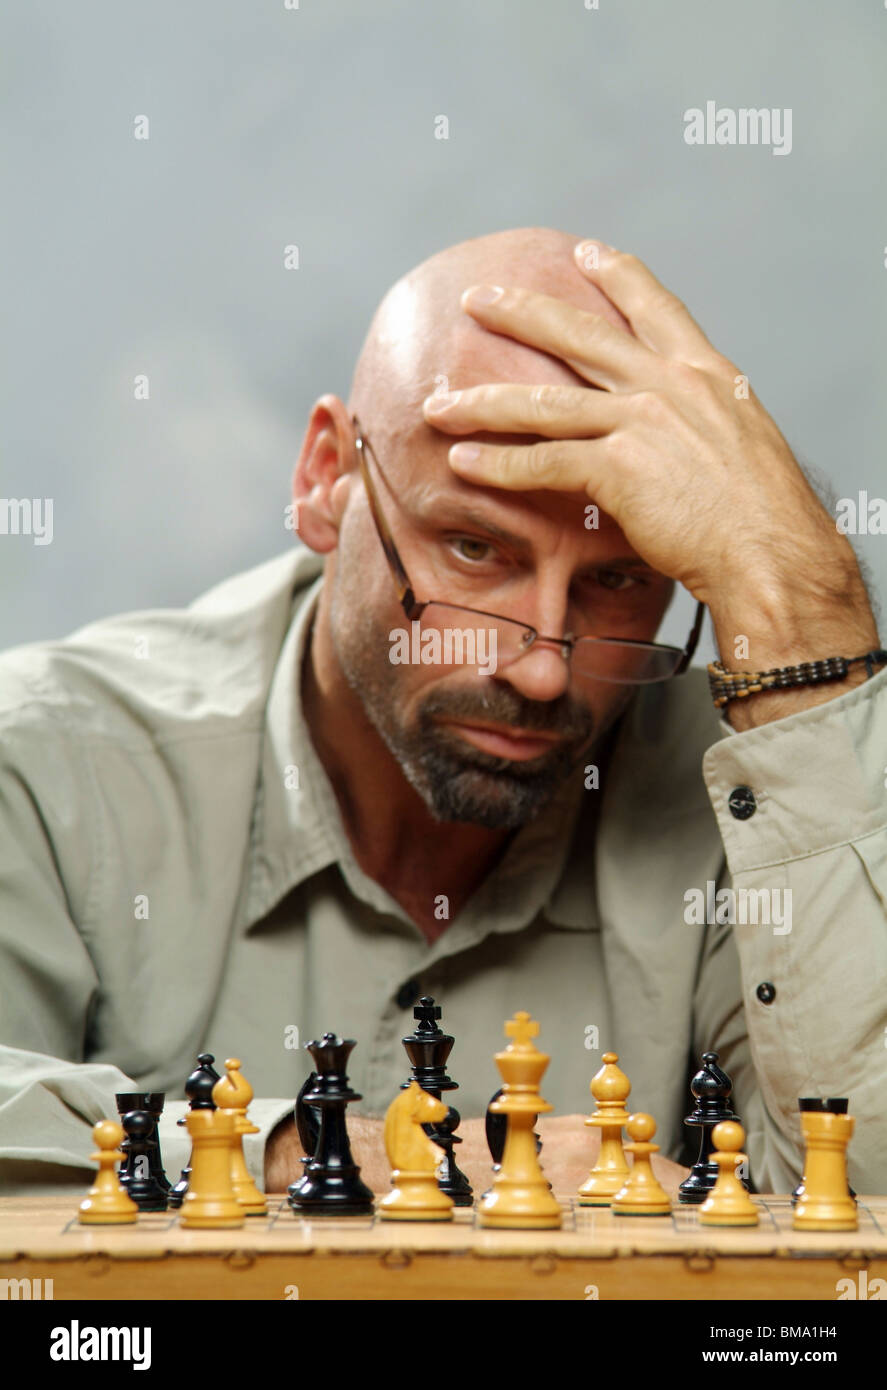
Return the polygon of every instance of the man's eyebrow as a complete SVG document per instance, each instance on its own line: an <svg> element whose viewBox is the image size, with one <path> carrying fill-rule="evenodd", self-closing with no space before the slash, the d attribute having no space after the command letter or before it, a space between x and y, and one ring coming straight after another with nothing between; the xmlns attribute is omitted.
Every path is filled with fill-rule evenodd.
<svg viewBox="0 0 887 1390"><path fill-rule="evenodd" d="M660 573L637 555L629 555L617 557L609 557L596 564L592 564L589 568L596 569L613 568L634 569L656 574Z"/></svg>
<svg viewBox="0 0 887 1390"><path fill-rule="evenodd" d="M460 525L473 526L528 555L532 549L531 542L526 538L509 531L490 519L484 512L458 502L440 504L438 501L430 511L427 519L449 527L456 528Z"/></svg>
<svg viewBox="0 0 887 1390"><path fill-rule="evenodd" d="M456 528L460 525L474 526L515 549L526 556L532 552L532 543L525 537L519 536L491 520L484 512L454 501L434 504L434 510L427 519L443 526ZM592 563L584 567L589 571L613 568L632 569L653 574L660 573L635 554L622 556L602 558L599 563Z"/></svg>

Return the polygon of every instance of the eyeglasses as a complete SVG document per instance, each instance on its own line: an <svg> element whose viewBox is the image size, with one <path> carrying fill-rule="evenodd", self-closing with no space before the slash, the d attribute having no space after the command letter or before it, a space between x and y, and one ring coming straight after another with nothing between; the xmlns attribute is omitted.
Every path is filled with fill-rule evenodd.
<svg viewBox="0 0 887 1390"><path fill-rule="evenodd" d="M558 648L574 675L591 680L627 684L647 684L666 680L686 672L698 643L705 611L704 603L698 602L692 628L684 649L632 639L588 635L555 637L542 636L536 629L517 620L480 610L437 600L418 601L385 517L366 461L370 455L381 475L385 477L376 455L356 416L351 417L356 432L355 443L372 516L406 619L420 624L423 630L449 634L459 633L458 623L463 625L470 614L479 637L485 634L490 644L486 648L497 653L496 668L502 670L542 643Z"/></svg>

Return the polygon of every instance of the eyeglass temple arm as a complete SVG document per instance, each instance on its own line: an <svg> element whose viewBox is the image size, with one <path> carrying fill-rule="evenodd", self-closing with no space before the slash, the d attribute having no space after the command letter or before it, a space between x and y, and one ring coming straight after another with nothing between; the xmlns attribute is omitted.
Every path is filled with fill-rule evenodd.
<svg viewBox="0 0 887 1390"><path fill-rule="evenodd" d="M705 603L698 601L694 621L681 661L675 674L682 674L688 667L697 647L703 624L706 608Z"/></svg>
<svg viewBox="0 0 887 1390"><path fill-rule="evenodd" d="M411 616L416 607L416 600L406 571L381 509L378 497L367 466L366 453L369 447L356 416L354 422L358 432L355 442L359 457L362 477L364 482L374 523L384 552L396 584L399 599L407 617Z"/></svg>

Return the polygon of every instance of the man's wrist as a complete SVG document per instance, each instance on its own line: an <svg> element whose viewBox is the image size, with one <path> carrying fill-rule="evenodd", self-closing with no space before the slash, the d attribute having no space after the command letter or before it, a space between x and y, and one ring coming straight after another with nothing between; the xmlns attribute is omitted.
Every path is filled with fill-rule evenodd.
<svg viewBox="0 0 887 1390"><path fill-rule="evenodd" d="M866 591L857 571L856 582L834 591L818 586L733 584L722 589L723 597L709 606L721 660L728 669L759 670L840 655L849 658L879 646L877 627Z"/></svg>
<svg viewBox="0 0 887 1390"><path fill-rule="evenodd" d="M711 612L720 659L728 671L758 672L838 656L852 659L880 646L878 632L867 595L857 570L854 582L830 602L822 585L803 589L793 586L748 586L744 595L740 586L734 587L722 605L716 605ZM828 702L867 681L865 666L853 667L844 680L780 691L764 691L728 703L723 714L737 732Z"/></svg>

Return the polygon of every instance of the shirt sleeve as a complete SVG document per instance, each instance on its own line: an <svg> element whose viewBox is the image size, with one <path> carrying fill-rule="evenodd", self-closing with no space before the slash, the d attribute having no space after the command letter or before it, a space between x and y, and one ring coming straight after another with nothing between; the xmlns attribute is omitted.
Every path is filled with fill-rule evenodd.
<svg viewBox="0 0 887 1390"><path fill-rule="evenodd" d="M9 670L3 671L3 695L14 712L11 720L0 715L0 1191L25 1195L89 1186L94 1176L92 1126L103 1118L117 1118L116 1093L143 1088L114 1064L88 1061L90 1020L102 985L89 950L89 925L98 908L94 897L102 880L102 855L96 844L90 802L96 790L88 751L50 712L13 689ZM245 1136L244 1152L251 1174L262 1185L265 1146L274 1127L294 1108L292 1099L255 1098L248 1113L259 1133ZM184 1100L166 1102L159 1129L164 1167L173 1184L188 1160L191 1142L185 1127L177 1124L188 1107Z"/></svg>
<svg viewBox="0 0 887 1390"><path fill-rule="evenodd" d="M133 1083L119 1069L106 1064L78 1064L41 1054L4 1046L0 1048L0 1189L10 1196L50 1192L65 1184L88 1187L97 1170L89 1161L94 1148L91 1129L99 1120L117 1117L115 1093L134 1089Z"/></svg>
<svg viewBox="0 0 887 1390"><path fill-rule="evenodd" d="M709 924L697 989L697 1037L722 1054L720 1063L733 1074L735 1103L746 1128L752 1178L758 1191L789 1191L799 1180L804 1159L797 1100L803 1096L846 1097L856 1122L848 1153L850 1182L861 1194L887 1190L887 881L887 671L823 705L739 734L722 723L722 739L705 753L702 769L724 845L730 878L716 886L729 894L714 910L727 920ZM728 985L737 957L742 990L741 1010ZM737 788L751 789L752 813L748 796L730 797Z"/></svg>
<svg viewBox="0 0 887 1390"><path fill-rule="evenodd" d="M91 1128L99 1119L116 1116L115 1092L137 1089L124 1073L112 1065L83 1062L89 1014L98 988L97 975L74 916L83 911L94 869L88 817L81 805L89 776L73 741L63 737L50 718L42 725L32 709L23 729L1 731L0 751L0 1183L5 1191L32 1191L90 1177Z"/></svg>

